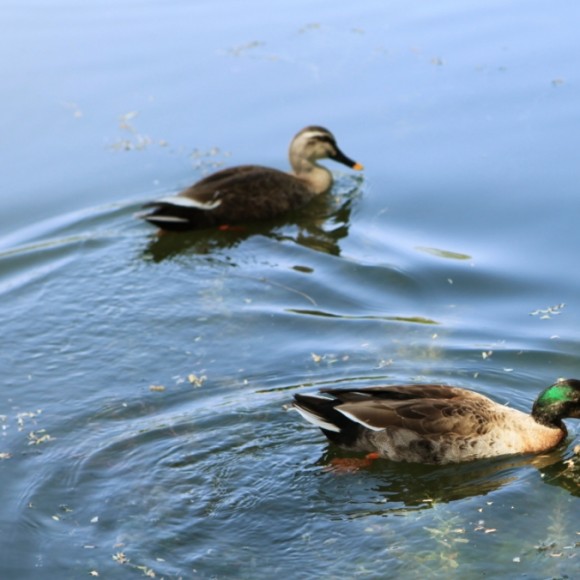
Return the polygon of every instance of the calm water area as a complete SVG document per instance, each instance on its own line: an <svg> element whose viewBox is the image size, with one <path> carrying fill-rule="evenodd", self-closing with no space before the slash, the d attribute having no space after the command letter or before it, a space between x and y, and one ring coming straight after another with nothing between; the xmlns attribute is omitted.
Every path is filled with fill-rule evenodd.
<svg viewBox="0 0 580 580"><path fill-rule="evenodd" d="M332 458L350 455L329 446L321 433L289 408L293 394L330 387L433 382L471 388L503 403L528 412L538 392L560 377L580 377L580 33L580 4L569 0L365 1L349 4L326 1L112 0L5 0L0 41L0 153L2 172L0 219L0 579L146 578L185 579L579 578L580 560L580 461L573 462L580 424L570 420L567 442L550 453L439 467L378 462L348 474L327 469ZM145 201L175 192L220 167L252 162L287 170L288 142L299 129L313 123L331 129L345 153L366 166L360 174L328 161L336 181L332 191L290 219L230 232L206 231L158 238L153 227L133 217Z"/></svg>

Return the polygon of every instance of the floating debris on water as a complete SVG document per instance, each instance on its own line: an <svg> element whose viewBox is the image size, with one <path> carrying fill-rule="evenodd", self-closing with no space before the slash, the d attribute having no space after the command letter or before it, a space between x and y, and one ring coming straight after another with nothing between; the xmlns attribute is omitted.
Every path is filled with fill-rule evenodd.
<svg viewBox="0 0 580 580"><path fill-rule="evenodd" d="M549 319L553 315L560 315L565 306L565 303L561 303L556 305L548 307L544 309L536 309L529 314L532 316L539 316L540 319Z"/></svg>

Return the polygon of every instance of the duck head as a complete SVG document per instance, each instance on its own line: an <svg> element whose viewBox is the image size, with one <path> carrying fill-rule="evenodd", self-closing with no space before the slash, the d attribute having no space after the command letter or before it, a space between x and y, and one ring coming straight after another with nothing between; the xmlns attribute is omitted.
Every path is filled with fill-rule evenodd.
<svg viewBox="0 0 580 580"><path fill-rule="evenodd" d="M563 428L562 419L569 418L573 418L580 419L580 380L574 379L560 379L558 382L544 390L538 397L533 406L532 415L538 422L547 426Z"/></svg>
<svg viewBox="0 0 580 580"><path fill-rule="evenodd" d="M324 128L319 126L307 126L295 135L291 143L289 153L290 161L295 173L299 174L308 171L308 167L312 167L316 165L316 161L327 158L334 160L356 170L362 170L363 166L345 155L338 146L335 138L331 132Z"/></svg>

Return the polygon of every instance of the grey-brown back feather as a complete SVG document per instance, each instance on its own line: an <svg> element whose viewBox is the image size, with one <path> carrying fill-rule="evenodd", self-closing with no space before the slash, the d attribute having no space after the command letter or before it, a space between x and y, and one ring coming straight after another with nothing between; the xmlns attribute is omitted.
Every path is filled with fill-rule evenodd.
<svg viewBox="0 0 580 580"><path fill-rule="evenodd" d="M361 390L348 390L344 391L331 389L324 391L338 399L341 403L336 406L336 410L354 418L374 429L397 428L409 429L417 433L433 436L454 433L458 435L480 434L486 432L489 420L494 413L495 402L473 391L440 385L413 385L409 386L378 387Z"/></svg>

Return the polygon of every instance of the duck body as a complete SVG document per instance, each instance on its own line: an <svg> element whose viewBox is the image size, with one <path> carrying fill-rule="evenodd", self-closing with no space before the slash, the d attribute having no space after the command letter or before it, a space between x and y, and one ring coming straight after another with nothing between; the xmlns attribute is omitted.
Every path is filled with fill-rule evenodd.
<svg viewBox="0 0 580 580"><path fill-rule="evenodd" d="M164 230L179 231L210 228L216 226L267 220L296 209L308 203L315 196L300 180L279 170L258 166L249 165L230 168L208 176L176 196L170 196L150 203L145 206L154 209L143 218ZM277 195L270 195L273 190Z"/></svg>
<svg viewBox="0 0 580 580"><path fill-rule="evenodd" d="M310 125L298 133L291 142L289 156L293 173L288 173L272 168L255 165L238 166L219 171L201 180L178 194L165 197L144 205L147 211L138 215L163 230L180 231L268 220L295 210L307 204L316 196L329 190L333 182L330 171L316 162L320 159L329 158L355 169L363 169L361 165L346 157L338 147L334 136L325 128Z"/></svg>
<svg viewBox="0 0 580 580"><path fill-rule="evenodd" d="M470 390L442 385L387 386L356 389L326 389L322 391L326 396L295 394L294 407L308 420L319 427L330 441L342 447L355 451L376 452L382 457L394 461L433 464L454 463L506 455L547 451L560 443L568 433L562 421L564 417L580 418L580 381L570 379L548 387L537 399L531 415L499 404L480 394Z"/></svg>

